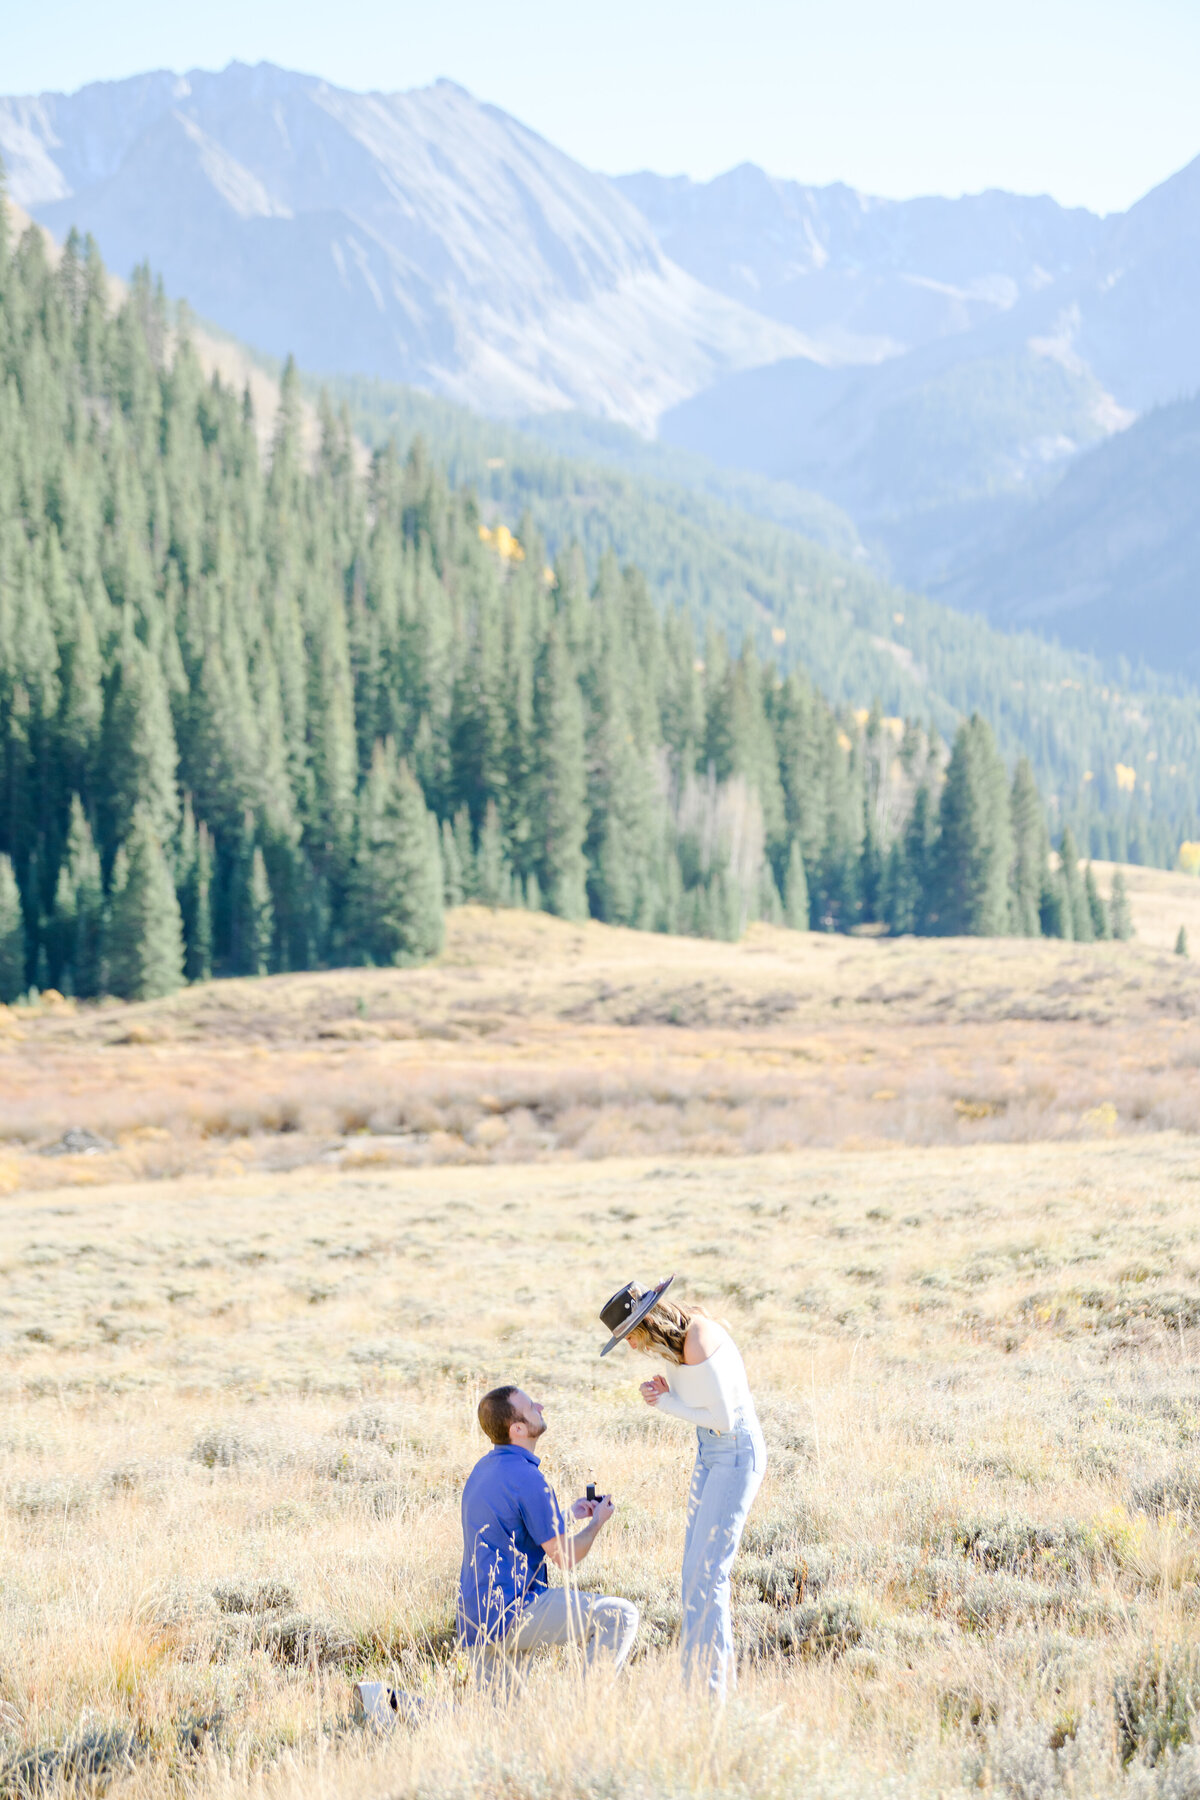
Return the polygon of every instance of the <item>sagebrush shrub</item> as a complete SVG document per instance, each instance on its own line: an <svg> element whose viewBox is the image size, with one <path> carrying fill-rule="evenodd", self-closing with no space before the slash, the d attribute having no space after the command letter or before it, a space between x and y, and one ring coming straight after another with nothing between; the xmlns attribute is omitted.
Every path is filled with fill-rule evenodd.
<svg viewBox="0 0 1200 1800"><path fill-rule="evenodd" d="M1200 1648L1191 1645L1148 1649L1132 1670L1114 1684L1114 1703L1121 1758L1126 1765L1140 1752L1152 1766L1164 1752L1192 1742L1200 1700Z"/></svg>
<svg viewBox="0 0 1200 1800"><path fill-rule="evenodd" d="M763 1605L755 1622L757 1626L755 1638L747 1647L751 1657L793 1657L809 1660L838 1656L861 1643L865 1629L863 1613L857 1602L847 1597L829 1596L790 1608L776 1609Z"/></svg>
<svg viewBox="0 0 1200 1800"><path fill-rule="evenodd" d="M1070 1519L1042 1525L1014 1516L963 1521L955 1524L950 1531L951 1540L961 1552L989 1570L1031 1573L1047 1570L1057 1572L1072 1568L1086 1548L1086 1533L1076 1522Z"/></svg>
<svg viewBox="0 0 1200 1800"><path fill-rule="evenodd" d="M191 1450L191 1459L208 1468L231 1468L259 1460L261 1453L260 1447L230 1425L219 1425L207 1429L198 1435Z"/></svg>

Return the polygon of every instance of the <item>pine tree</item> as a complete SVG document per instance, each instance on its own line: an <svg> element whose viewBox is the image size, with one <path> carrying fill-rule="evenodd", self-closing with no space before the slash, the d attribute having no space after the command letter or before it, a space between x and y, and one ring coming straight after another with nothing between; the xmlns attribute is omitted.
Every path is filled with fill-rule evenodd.
<svg viewBox="0 0 1200 1800"><path fill-rule="evenodd" d="M646 755L638 741L638 733L626 695L628 679L610 645L601 670L591 672L592 705L587 744L587 828L584 847L587 873L587 897L594 915L609 922L630 925L640 924L652 880L657 786Z"/></svg>
<svg viewBox="0 0 1200 1800"><path fill-rule="evenodd" d="M890 859L888 925L894 936L909 933L924 934L930 930L936 901L934 811L928 786L924 782L917 788L911 812L902 837L893 848L896 854Z"/></svg>
<svg viewBox="0 0 1200 1800"><path fill-rule="evenodd" d="M58 873L50 931L48 935L50 977L53 984L81 998L95 997L102 989L104 899L100 860L87 818L78 795L72 795L65 853Z"/></svg>
<svg viewBox="0 0 1200 1800"><path fill-rule="evenodd" d="M114 841L119 842L129 834L134 812L140 804L148 813L160 844L170 841L180 817L176 776L178 756L166 686L155 659L130 633L124 643L112 684L101 734L102 769L108 826Z"/></svg>
<svg viewBox="0 0 1200 1800"><path fill-rule="evenodd" d="M191 891L191 935L188 942L187 979L193 982L208 981L212 975L212 924L211 893L213 869L213 853L212 838L205 823L201 822L198 831L194 881Z"/></svg>
<svg viewBox="0 0 1200 1800"><path fill-rule="evenodd" d="M212 973L212 925L211 892L213 861L211 836L205 823L195 824L190 796L186 799L180 833L179 874L178 887L185 942L184 974L187 981L193 983L210 980Z"/></svg>
<svg viewBox="0 0 1200 1800"><path fill-rule="evenodd" d="M98 754L104 712L103 663L95 622L82 596L77 592L74 607L74 616L69 635L64 637L64 664L59 719L62 771L66 785L78 793L86 794L93 805L96 799Z"/></svg>
<svg viewBox="0 0 1200 1800"><path fill-rule="evenodd" d="M684 930L684 913L685 899L681 869L677 851L672 845L667 851L664 859L663 884L658 915L651 923L651 928L665 933L678 934Z"/></svg>
<svg viewBox="0 0 1200 1800"><path fill-rule="evenodd" d="M1085 874L1085 901L1091 924L1093 937L1099 941L1107 940L1113 935L1108 911L1098 889L1091 861L1089 859Z"/></svg>
<svg viewBox="0 0 1200 1800"><path fill-rule="evenodd" d="M814 879L813 863L806 857L806 871L810 877L810 902L814 916L828 929L849 930L858 918L860 895L859 885L864 817L861 768L852 751L843 748L835 719L831 713L824 723L825 799L823 826Z"/></svg>
<svg viewBox="0 0 1200 1800"><path fill-rule="evenodd" d="M478 897L478 888L476 880L476 860L470 816L465 804L455 814L453 826L455 853L460 874L463 901L469 901Z"/></svg>
<svg viewBox="0 0 1200 1800"><path fill-rule="evenodd" d="M229 873L228 911L229 915L229 967L235 975L263 976L269 971L275 934L276 917L271 883L262 849L254 840L254 821L248 814L244 820Z"/></svg>
<svg viewBox="0 0 1200 1800"><path fill-rule="evenodd" d="M790 846L784 892L784 921L791 929L808 930L810 922L808 888L803 858L798 838L793 838Z"/></svg>
<svg viewBox="0 0 1200 1800"><path fill-rule="evenodd" d="M881 905L882 917L890 935L898 936L910 933L913 928L915 908L919 894L910 878L903 840L897 837L890 845L884 865L881 892Z"/></svg>
<svg viewBox="0 0 1200 1800"><path fill-rule="evenodd" d="M1065 881L1061 868L1053 870L1048 870L1044 878L1039 903L1039 919L1042 935L1048 938L1071 939L1073 932L1070 905L1067 895Z"/></svg>
<svg viewBox="0 0 1200 1800"><path fill-rule="evenodd" d="M128 1000L141 1000L168 995L181 985L183 978L183 947L182 920L171 875L148 807L139 804L133 815L129 836L118 854L114 870L106 945L108 984L115 995Z"/></svg>
<svg viewBox="0 0 1200 1800"><path fill-rule="evenodd" d="M444 905L447 910L460 906L464 899L463 871L455 832L449 820L443 820L440 829L440 847L442 867Z"/></svg>
<svg viewBox="0 0 1200 1800"><path fill-rule="evenodd" d="M939 932L951 935L999 935L1007 931L1009 916L1009 874L1012 857L1012 837L1008 784L988 725L976 714L957 732L939 808L939 833L935 857L936 909Z"/></svg>
<svg viewBox="0 0 1200 1800"><path fill-rule="evenodd" d="M868 797L864 795L864 825L859 880L862 919L870 923L882 917L884 874L884 859L875 830L874 809Z"/></svg>
<svg viewBox="0 0 1200 1800"><path fill-rule="evenodd" d="M105 919L105 900L99 855L87 829L77 861L73 864L75 887L75 933L72 951L72 984L74 992L79 998L96 998L103 992Z"/></svg>
<svg viewBox="0 0 1200 1800"><path fill-rule="evenodd" d="M7 855L0 854L0 1003L12 1005L25 991L25 931L20 895L11 860Z"/></svg>
<svg viewBox="0 0 1200 1800"><path fill-rule="evenodd" d="M704 703L693 633L686 619L679 614L671 614L664 623L664 674L661 709L663 739L676 776L696 766L697 754L704 732Z"/></svg>
<svg viewBox="0 0 1200 1800"><path fill-rule="evenodd" d="M488 801L474 859L475 868L474 887L476 896L484 904L494 909L504 905L509 886L508 864L504 852L503 837L497 804L493 799Z"/></svg>
<svg viewBox="0 0 1200 1800"><path fill-rule="evenodd" d="M1113 938L1122 941L1128 941L1134 935L1131 910L1129 904L1125 880L1121 869L1117 868L1113 873L1109 909L1109 913Z"/></svg>
<svg viewBox="0 0 1200 1800"><path fill-rule="evenodd" d="M1014 776L1011 800L1013 847L1011 890L1012 931L1018 936L1035 937L1041 934L1040 904L1048 865L1049 842L1040 800L1028 758L1020 757Z"/></svg>
<svg viewBox="0 0 1200 1800"><path fill-rule="evenodd" d="M1178 932L1174 947L1174 953L1183 958L1189 958L1189 947L1187 934L1185 926L1181 925Z"/></svg>
<svg viewBox="0 0 1200 1800"><path fill-rule="evenodd" d="M779 926L785 923L784 905L769 860L764 858L762 865L757 913L758 918L769 924Z"/></svg>
<svg viewBox="0 0 1200 1800"><path fill-rule="evenodd" d="M1060 861L1066 914L1070 924L1069 936L1078 942L1092 942L1094 934L1092 919L1088 906L1084 883L1079 873L1079 858L1075 840L1070 828L1065 827L1060 846Z"/></svg>
<svg viewBox="0 0 1200 1800"><path fill-rule="evenodd" d="M534 868L548 909L569 920L586 917L584 841L587 823L582 703L560 630L552 624L539 663L534 699L534 714L537 756L531 825L537 848Z"/></svg>
<svg viewBox="0 0 1200 1800"><path fill-rule="evenodd" d="M420 789L407 764L399 761L391 741L376 745L360 805L347 911L352 943L357 953L379 966L419 962L439 953L443 943L444 925L441 864L437 841Z"/></svg>

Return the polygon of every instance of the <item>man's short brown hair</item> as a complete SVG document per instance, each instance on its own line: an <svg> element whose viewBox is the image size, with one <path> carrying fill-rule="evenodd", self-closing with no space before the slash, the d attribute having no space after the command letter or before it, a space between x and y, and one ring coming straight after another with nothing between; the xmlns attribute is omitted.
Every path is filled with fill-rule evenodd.
<svg viewBox="0 0 1200 1800"><path fill-rule="evenodd" d="M520 1391L516 1385L508 1384L493 1389L482 1398L478 1407L478 1420L485 1435L495 1444L504 1446L510 1443L509 1431L511 1424L522 1416L511 1402L512 1396Z"/></svg>

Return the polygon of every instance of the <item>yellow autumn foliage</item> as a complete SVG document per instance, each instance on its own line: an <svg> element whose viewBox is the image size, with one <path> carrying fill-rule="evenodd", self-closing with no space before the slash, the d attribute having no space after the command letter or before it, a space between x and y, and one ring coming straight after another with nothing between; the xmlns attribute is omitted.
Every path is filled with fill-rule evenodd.
<svg viewBox="0 0 1200 1800"><path fill-rule="evenodd" d="M1100 1135L1110 1136L1115 1133L1118 1121L1118 1112L1116 1106L1110 1101L1105 1101L1096 1106L1085 1110L1082 1115L1082 1123L1084 1127Z"/></svg>
<svg viewBox="0 0 1200 1800"><path fill-rule="evenodd" d="M1184 841L1180 846L1178 854L1178 867L1183 873L1193 876L1200 875L1200 842L1192 841Z"/></svg>
<svg viewBox="0 0 1200 1800"><path fill-rule="evenodd" d="M494 550L502 560L515 563L523 562L525 555L524 549L505 524L499 522L495 527L490 529L484 525L479 525L479 534L480 540Z"/></svg>
<svg viewBox="0 0 1200 1800"><path fill-rule="evenodd" d="M1131 766L1118 762L1115 767L1118 790L1125 792L1135 792L1137 784L1137 777L1136 770Z"/></svg>
<svg viewBox="0 0 1200 1800"><path fill-rule="evenodd" d="M879 721L880 728L897 741L903 738L905 727L903 718L895 716L882 716ZM859 728L865 730L871 716L869 708L857 708L852 715Z"/></svg>

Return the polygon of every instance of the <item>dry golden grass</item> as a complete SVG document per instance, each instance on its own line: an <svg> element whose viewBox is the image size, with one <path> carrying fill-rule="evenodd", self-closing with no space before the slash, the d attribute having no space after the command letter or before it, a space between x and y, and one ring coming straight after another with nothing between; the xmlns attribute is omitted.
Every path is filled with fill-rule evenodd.
<svg viewBox="0 0 1200 1800"><path fill-rule="evenodd" d="M360 970L215 984L141 1006L75 1007L59 1001L0 1013L0 1191L254 1169L504 1163L645 1153L740 1154L790 1149L1084 1138L1124 1131L1193 1130L1200 1111L1200 1067L1193 1022L1200 1010L1200 974L1193 963L1143 945L855 939L754 928L738 946L697 942L467 907L452 915L444 958L420 971ZM107 1142L91 1154L50 1157L68 1129L85 1129Z"/></svg>
<svg viewBox="0 0 1200 1800"><path fill-rule="evenodd" d="M758 929L740 946L698 944L464 908L439 966L223 983L141 1007L14 1009L0 1028L0 1794L95 1763L113 1794L404 1796L923 1795L989 1787L1022 1800L1060 1792L1183 1800L1200 1792L1187 1744L1149 1769L1146 1743L1188 1735L1200 1695L1197 1327L1200 1317L1197 977L1191 964L1149 947L832 940ZM482 1446L472 1413L479 1391L518 1378L549 1404L548 1469L564 1495L594 1475L620 1508L584 1576L641 1602L643 1652L617 1686L547 1658L515 1713L467 1692L450 1633L460 1481ZM599 1362L597 1307L620 1279L678 1268L682 1292L730 1318L758 1391L773 1463L749 1526L735 1590L743 1686L720 1720L678 1692L673 1638L690 1434L640 1407L628 1357ZM429 1701L421 1726L376 1742L349 1724L351 1681L392 1675ZM94 1155L43 1155L71 1127L100 1132L114 1147ZM1156 1646L1166 1660L1152 1694L1137 1678ZM1140 1746L1122 1774L1120 1718Z"/></svg>
<svg viewBox="0 0 1200 1800"><path fill-rule="evenodd" d="M57 1190L4 1201L0 1547L0 1737L7 1757L125 1731L134 1763L111 1776L116 1794L542 1795L951 1793L980 1783L1028 1796L1069 1775L1076 1793L1156 1792L1120 1774L1112 1691L1151 1646L1194 1641L1200 1486L1196 1369L1200 1153L1179 1138L1112 1142L540 1166L250 1175ZM581 1696L572 1670L549 1659L516 1717L467 1695L450 1634L460 1483L483 1444L472 1419L476 1394L506 1376L522 1380L549 1405L548 1472L566 1495L592 1475L618 1496L620 1513L583 1573L642 1603L644 1653L615 1691L605 1679ZM630 1356L599 1362L596 1308L620 1278L676 1267L683 1292L727 1316L744 1346L773 1458L746 1537L737 1585L738 1632L750 1656L737 1700L718 1722L678 1693L672 1645L690 1434L639 1406ZM430 1701L428 1722L380 1745L349 1726L350 1683L357 1673L397 1677Z"/></svg>

